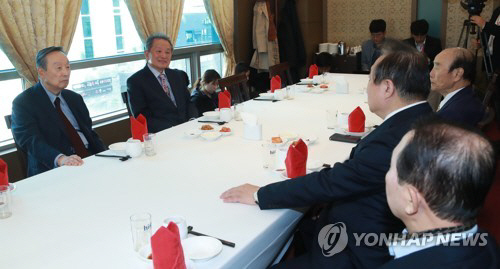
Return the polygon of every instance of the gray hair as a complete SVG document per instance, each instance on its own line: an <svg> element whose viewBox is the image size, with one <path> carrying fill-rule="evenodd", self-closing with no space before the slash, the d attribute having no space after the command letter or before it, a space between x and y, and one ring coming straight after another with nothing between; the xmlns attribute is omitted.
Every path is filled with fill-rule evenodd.
<svg viewBox="0 0 500 269"><path fill-rule="evenodd" d="M47 70L47 63L46 56L51 53L54 52L60 52L66 55L66 53L61 46L52 46L43 49L37 52L36 57L36 68L42 68L43 70Z"/></svg>
<svg viewBox="0 0 500 269"><path fill-rule="evenodd" d="M172 50L173 50L173 45L171 40L166 34L160 33L154 33L147 38L145 45L145 49L146 51L150 51L153 45L154 40L156 39L160 39L168 41L170 45Z"/></svg>

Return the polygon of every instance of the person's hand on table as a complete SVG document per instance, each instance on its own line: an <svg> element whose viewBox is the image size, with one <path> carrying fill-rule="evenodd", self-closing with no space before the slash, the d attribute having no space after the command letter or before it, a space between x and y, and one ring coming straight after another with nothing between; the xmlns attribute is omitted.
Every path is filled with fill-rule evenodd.
<svg viewBox="0 0 500 269"><path fill-rule="evenodd" d="M67 155L61 155L57 160L58 167L59 166L80 166L83 164L83 160L77 155L65 156Z"/></svg>
<svg viewBox="0 0 500 269"><path fill-rule="evenodd" d="M256 202L254 198L254 193L258 191L260 187L253 185L249 184L245 184L240 186L232 188L228 190L221 194L220 198L225 202L228 203L239 203L251 205L256 205Z"/></svg>
<svg viewBox="0 0 500 269"><path fill-rule="evenodd" d="M475 15L473 17L472 15L470 19L471 21L471 22L477 25L482 28L484 28L484 27L486 23L486 22L482 17Z"/></svg>

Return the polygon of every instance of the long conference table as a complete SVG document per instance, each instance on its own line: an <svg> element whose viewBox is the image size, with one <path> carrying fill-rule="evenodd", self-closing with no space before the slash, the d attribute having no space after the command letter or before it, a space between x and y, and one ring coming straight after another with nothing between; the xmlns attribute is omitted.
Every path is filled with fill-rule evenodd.
<svg viewBox="0 0 500 269"><path fill-rule="evenodd" d="M17 188L12 194L12 217L0 220L0 268L52 268L152 268L152 265L140 260L133 250L129 217L136 212L149 212L152 216L153 234L167 216L182 215L196 231L236 243L236 248L224 246L222 252L211 260L194 263L196 268L264 268L272 262L290 235L303 213L291 209L261 210L256 206L226 203L219 199L220 194L229 188L247 183L261 186L283 180L279 174L271 170L263 168L261 146L263 142L243 139L243 122L233 120L225 125L233 130L233 134L214 141L187 138L184 133L189 130L199 128L202 124L194 120L156 134L156 156L150 157L144 155L122 162L118 160L92 156L85 159L84 165L79 167L63 167L17 182ZM273 136L286 132L318 137L317 142L309 146L309 158L331 164L345 160L354 144L329 141L329 136L335 132L326 126L326 109L336 109L340 112L350 112L357 106L361 106L367 117L366 126L379 124L382 120L368 110L366 91L368 75L344 75L349 84L349 94L337 94L333 85L325 93L312 93L303 86L294 85L296 92L295 99L277 102L251 101L243 103L244 111L256 114L262 124L262 137L269 140ZM341 74L328 74L335 77Z"/></svg>

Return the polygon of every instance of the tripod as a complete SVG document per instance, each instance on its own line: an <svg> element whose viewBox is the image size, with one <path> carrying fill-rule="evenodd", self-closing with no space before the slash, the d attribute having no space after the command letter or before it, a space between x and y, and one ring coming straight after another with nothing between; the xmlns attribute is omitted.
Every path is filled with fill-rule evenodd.
<svg viewBox="0 0 500 269"><path fill-rule="evenodd" d="M481 31L480 27L471 22L470 18L464 21L461 33L458 42L457 46L459 47L468 48L469 33L473 35L477 33L477 39L479 39L484 52L483 63L486 73L488 82L492 79L493 72L493 68L490 50L489 49L485 33ZM475 54L475 58L474 62L477 62L479 48L476 48ZM465 38L461 47L462 38L465 31Z"/></svg>

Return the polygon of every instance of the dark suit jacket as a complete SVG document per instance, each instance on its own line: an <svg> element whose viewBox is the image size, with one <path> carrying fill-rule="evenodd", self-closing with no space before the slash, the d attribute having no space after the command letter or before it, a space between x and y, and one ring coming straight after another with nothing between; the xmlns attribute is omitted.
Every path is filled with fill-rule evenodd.
<svg viewBox="0 0 500 269"><path fill-rule="evenodd" d="M433 65L433 61L437 54L438 54L442 51L441 40L427 35L424 48L424 52L430 60L430 65L432 66ZM412 36L411 38L405 39L404 42L405 42L411 46L416 48L415 41Z"/></svg>
<svg viewBox="0 0 500 269"><path fill-rule="evenodd" d="M456 269L475 269L479 268L484 269L496 269L500 268L500 255L494 239L490 236L486 236L486 245L482 246L477 245L473 246L468 245L464 246L462 241L455 242L462 244L459 246L446 246L442 245L436 246L422 250L413 253L391 261L380 268L381 269L418 269L425 268ZM482 242L479 236L478 242Z"/></svg>
<svg viewBox="0 0 500 269"><path fill-rule="evenodd" d="M185 72L175 69L166 69L165 72L175 98L177 106L176 107L164 91L158 80L151 71L147 65L145 67L134 74L127 80L127 84L129 101L132 112L135 118L140 114L146 117L149 132L155 133L187 121L193 117L197 117L196 109L190 101L190 95L188 89L189 81Z"/></svg>
<svg viewBox="0 0 500 269"><path fill-rule="evenodd" d="M368 247L363 245L355 246L355 239L352 233L374 232L378 233L399 232L404 228L402 222L393 216L386 201L385 188L385 175L389 168L392 151L413 123L419 116L432 113L432 108L425 102L404 110L392 116L359 142L357 146L352 149L349 159L342 163L336 163L332 169L327 169L291 180L274 183L261 188L258 192L259 205L261 209L290 208L308 206L320 203L329 203L329 208L318 225L316 235L324 225L339 222L345 223L348 235L348 245L343 251L327 258L323 255L316 239L312 244L312 251L305 255L310 255L310 261L309 268L374 268L383 264L391 259L387 247L381 246Z"/></svg>
<svg viewBox="0 0 500 269"><path fill-rule="evenodd" d="M471 86L468 86L453 96L442 108L437 111L437 114L443 118L460 123L475 127L484 116L485 108L479 100L475 95L473 90Z"/></svg>
<svg viewBox="0 0 500 269"><path fill-rule="evenodd" d="M40 83L37 84L18 95L13 101L12 112L12 130L16 143L27 153L28 161L28 177L54 168L54 160L59 154L72 155L75 153L66 130L47 94ZM89 153L94 154L100 152L106 149L106 148L98 136L92 129L92 122L87 108L81 96L73 91L67 90L63 90L61 94L72 112L82 132L88 141L89 145Z"/></svg>
<svg viewBox="0 0 500 269"><path fill-rule="evenodd" d="M495 36L495 38L493 42L493 52L492 56L493 66L494 70L500 68L500 26L496 25L495 23L498 16L500 16L500 7L499 7L494 10L494 11L489 22L486 23L483 29L483 30L488 36L486 43L487 43L489 39L489 35L491 35Z"/></svg>

